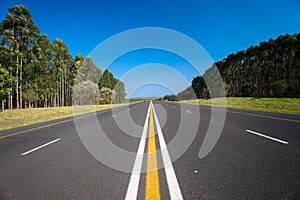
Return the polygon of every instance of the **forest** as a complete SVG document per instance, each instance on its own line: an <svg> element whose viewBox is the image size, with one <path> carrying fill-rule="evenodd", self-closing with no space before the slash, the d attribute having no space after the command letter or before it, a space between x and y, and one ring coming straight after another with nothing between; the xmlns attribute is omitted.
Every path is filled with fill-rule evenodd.
<svg viewBox="0 0 300 200"><path fill-rule="evenodd" d="M208 98L211 96L218 97L216 96L239 97L300 97L300 33L291 34L281 35L275 39L269 39L269 41L264 41L255 46L251 46L245 50L240 51L231 54L222 60L214 63L211 67L206 70L202 76L193 77L192 85L181 92L177 94L178 99L184 100L198 98ZM217 68L222 78L223 84L226 94L208 94L216 92L211 88L207 88L207 81L215 86L214 89L218 89L222 83L216 77L216 70Z"/></svg>
<svg viewBox="0 0 300 200"><path fill-rule="evenodd" d="M76 54L74 59L62 39L55 39L52 43L46 34L40 34L39 28L34 23L32 17L28 9L22 5L17 5L8 9L8 13L5 18L0 24L0 95L1 109L17 109L33 107L51 107L101 103L102 104L111 103L120 103L124 100L126 95L124 84L116 79L111 72L107 69L103 72L95 65L91 57L84 58L82 54ZM95 97L92 101L88 100L91 94Z"/></svg>

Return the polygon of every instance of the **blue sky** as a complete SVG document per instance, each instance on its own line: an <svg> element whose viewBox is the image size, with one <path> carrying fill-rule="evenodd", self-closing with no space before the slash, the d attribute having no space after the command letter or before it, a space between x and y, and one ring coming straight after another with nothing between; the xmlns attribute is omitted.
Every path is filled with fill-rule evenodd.
<svg viewBox="0 0 300 200"><path fill-rule="evenodd" d="M40 28L40 32L47 34L52 41L56 38L60 38L64 40L73 56L81 52L85 57L100 43L111 36L130 29L142 27L161 27L176 30L192 38L202 45L214 61L220 60L229 54L246 48L282 34L300 32L300 0L257 0L247 1L235 0L219 1L185 0L181 1L175 0L160 1L156 0L111 0L59 1L55 0L49 1L25 0L1 0L0 5L0 18L3 19L7 13L7 8L16 4L24 4L30 11L36 25ZM137 65L151 62L169 65L179 72L186 78L187 82L191 82L192 78L200 74L183 59L170 53L152 50L134 52L120 58L110 68L119 79L129 70ZM162 95L169 92L162 87L154 86L150 95ZM147 86L145 90L140 88L135 96L148 96L151 87ZM173 92L178 92L187 85L181 85Z"/></svg>

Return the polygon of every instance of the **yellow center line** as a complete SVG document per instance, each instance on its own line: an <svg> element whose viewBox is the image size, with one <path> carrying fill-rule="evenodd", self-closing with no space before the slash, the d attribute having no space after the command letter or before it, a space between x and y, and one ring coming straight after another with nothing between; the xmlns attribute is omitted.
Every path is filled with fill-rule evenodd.
<svg viewBox="0 0 300 200"><path fill-rule="evenodd" d="M12 133L0 136L0 140L1 139L17 135L29 132L36 130L42 129L48 127L50 127L56 125L61 124L75 120L74 119L75 116L77 118L75 119L80 119L91 116L96 114L97 115L101 113L107 112L110 109L105 109L105 110L95 111L97 112L93 113L79 114L80 115L84 115L80 117L79 117L75 115L72 119L69 119L53 123L36 127L34 128L27 129L25 130Z"/></svg>
<svg viewBox="0 0 300 200"><path fill-rule="evenodd" d="M13 133L0 136L0 139L13 136L28 132L41 129L44 128L56 125L68 122L74 120L72 119L68 119L70 120L66 120L58 122L45 125L34 128L28 129L21 131Z"/></svg>
<svg viewBox="0 0 300 200"><path fill-rule="evenodd" d="M157 166L156 149L155 137L154 130L154 124L152 106L152 102L150 102L150 113L149 126L148 147L148 153L147 168L146 181L145 200L160 200L160 196L159 181Z"/></svg>

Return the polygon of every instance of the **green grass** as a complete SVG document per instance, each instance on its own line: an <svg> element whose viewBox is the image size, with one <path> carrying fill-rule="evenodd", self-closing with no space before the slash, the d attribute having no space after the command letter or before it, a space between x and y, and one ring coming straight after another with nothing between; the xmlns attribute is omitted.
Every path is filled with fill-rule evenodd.
<svg viewBox="0 0 300 200"><path fill-rule="evenodd" d="M18 109L10 110L5 110L0 113L0 130L3 130L16 127L52 120L71 116L95 111L111 108L117 106L124 105L122 104L108 104L106 105L84 106L77 106L73 108L72 106L66 107L41 108Z"/></svg>
<svg viewBox="0 0 300 200"><path fill-rule="evenodd" d="M228 97L230 98L226 98L226 106L232 108L237 108L251 110L255 110L271 112L276 112L292 114L300 114L300 98L253 98L233 97ZM199 100L195 100L179 101L182 103L198 104L200 105L211 106L213 102L209 99L197 99ZM215 106L222 106L222 98L221 98L214 99L215 103L216 101Z"/></svg>
<svg viewBox="0 0 300 200"><path fill-rule="evenodd" d="M126 99L126 101L128 101L130 103L136 103L144 101L144 99L140 98L132 98L130 99Z"/></svg>

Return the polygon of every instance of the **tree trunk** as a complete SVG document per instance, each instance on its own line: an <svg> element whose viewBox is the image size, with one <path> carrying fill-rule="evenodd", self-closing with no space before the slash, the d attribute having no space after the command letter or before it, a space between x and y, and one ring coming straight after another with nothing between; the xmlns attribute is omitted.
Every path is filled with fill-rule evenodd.
<svg viewBox="0 0 300 200"><path fill-rule="evenodd" d="M55 107L56 107L56 93L52 95L53 99L52 102L52 106Z"/></svg>
<svg viewBox="0 0 300 200"><path fill-rule="evenodd" d="M61 88L62 86L61 91L62 94L61 95L61 106L65 106L65 101L64 103L65 99L64 85L64 77L62 80Z"/></svg>
<svg viewBox="0 0 300 200"><path fill-rule="evenodd" d="M22 81L23 77L22 78L23 74L23 60L21 57L20 62L20 89L19 87L20 91L20 96L19 94L20 102L20 108L23 108L22 92L22 83L23 79Z"/></svg>
<svg viewBox="0 0 300 200"><path fill-rule="evenodd" d="M44 108L48 107L47 106L47 97L48 95L45 96L44 104Z"/></svg>
<svg viewBox="0 0 300 200"><path fill-rule="evenodd" d="M12 109L13 107L12 99L13 99L12 93L10 91L9 104L9 109Z"/></svg>
<svg viewBox="0 0 300 200"><path fill-rule="evenodd" d="M16 108L19 109L19 65L18 67L19 63L19 56L17 56L17 60L16 64L17 62L16 69L16 86L15 90L16 94Z"/></svg>
<svg viewBox="0 0 300 200"><path fill-rule="evenodd" d="M59 105L58 106L60 107L62 103L61 104L62 96L62 78L60 75L59 84Z"/></svg>

